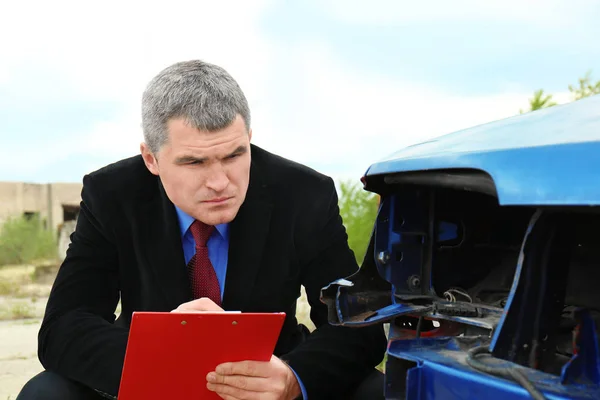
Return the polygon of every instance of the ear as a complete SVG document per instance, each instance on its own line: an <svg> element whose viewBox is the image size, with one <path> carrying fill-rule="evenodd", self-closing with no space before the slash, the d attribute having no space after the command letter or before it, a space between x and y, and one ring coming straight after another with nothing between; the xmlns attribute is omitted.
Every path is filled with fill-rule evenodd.
<svg viewBox="0 0 600 400"><path fill-rule="evenodd" d="M153 174L158 176L159 172L158 163L155 156L150 150L146 143L140 143L140 151L145 164L148 170Z"/></svg>
<svg viewBox="0 0 600 400"><path fill-rule="evenodd" d="M248 132L249 140L250 142L252 138L252 129L250 128Z"/></svg>

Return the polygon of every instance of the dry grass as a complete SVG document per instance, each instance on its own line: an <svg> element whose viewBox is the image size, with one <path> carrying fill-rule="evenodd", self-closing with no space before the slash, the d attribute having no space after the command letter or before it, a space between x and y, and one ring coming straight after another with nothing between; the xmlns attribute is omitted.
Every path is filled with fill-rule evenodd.
<svg viewBox="0 0 600 400"><path fill-rule="evenodd" d="M10 309L10 314L11 312L12 319L27 319L36 317L34 308L32 305L25 302L20 302L22 303L17 303L12 305Z"/></svg>
<svg viewBox="0 0 600 400"><path fill-rule="evenodd" d="M42 262L35 265L13 265L0 267L0 296L25 297L44 297L48 295L53 280L56 275L56 264Z"/></svg>
<svg viewBox="0 0 600 400"><path fill-rule="evenodd" d="M18 301L14 302L8 301L4 301L0 306L0 320L11 320L28 319L37 317L38 315L36 308L31 304L25 301Z"/></svg>
<svg viewBox="0 0 600 400"><path fill-rule="evenodd" d="M40 317L43 311L44 303L43 299L47 298L51 288L51 282L55 273L56 268L53 263L41 263L34 265L16 265L0 267L0 320L26 319L36 317Z"/></svg>
<svg viewBox="0 0 600 400"><path fill-rule="evenodd" d="M36 268L33 266L7 266L0 268L0 296L18 296L21 292L21 286L31 283L31 275Z"/></svg>

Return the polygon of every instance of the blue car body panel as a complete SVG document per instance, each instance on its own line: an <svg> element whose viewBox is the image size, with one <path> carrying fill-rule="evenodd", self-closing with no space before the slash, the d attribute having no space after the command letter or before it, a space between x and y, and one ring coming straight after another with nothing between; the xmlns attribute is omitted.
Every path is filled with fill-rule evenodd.
<svg viewBox="0 0 600 400"><path fill-rule="evenodd" d="M528 399L532 398L521 386L507 379L490 376L475 371L466 364L464 353L459 350L458 340L454 338L433 339L422 339L418 341L397 341L392 343L388 351L388 356L414 361L416 365L408 371L408 379L411 384L408 389L406 398L422 400L463 400ZM566 386L561 385L560 378L546 373L531 370L527 372L528 378L550 399L556 400L577 399L600 399L600 386L591 384Z"/></svg>
<svg viewBox="0 0 600 400"><path fill-rule="evenodd" d="M414 171L457 169L473 169L483 171L491 176L495 184L499 203L503 205L600 205L600 96L594 96L571 103L529 113L459 131L430 141L405 148L374 164L366 171L366 177L375 175Z"/></svg>

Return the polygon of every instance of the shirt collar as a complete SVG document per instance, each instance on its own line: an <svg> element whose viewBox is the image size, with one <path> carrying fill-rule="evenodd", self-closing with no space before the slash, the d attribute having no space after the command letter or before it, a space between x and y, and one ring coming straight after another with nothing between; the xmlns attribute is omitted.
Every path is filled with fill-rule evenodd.
<svg viewBox="0 0 600 400"><path fill-rule="evenodd" d="M184 237L189 228L195 219L191 216L186 213L176 206L175 207L178 218L181 236ZM224 224L219 224L215 226L215 230L225 239L228 239L228 224L226 223Z"/></svg>

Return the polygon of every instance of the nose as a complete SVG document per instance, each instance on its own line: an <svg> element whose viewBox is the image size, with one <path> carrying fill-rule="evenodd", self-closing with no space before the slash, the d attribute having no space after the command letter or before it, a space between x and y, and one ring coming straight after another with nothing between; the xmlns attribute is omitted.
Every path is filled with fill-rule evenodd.
<svg viewBox="0 0 600 400"><path fill-rule="evenodd" d="M218 193L224 191L227 187L229 183L229 179L226 172L223 167L223 166L216 162L211 168L209 172L208 176L206 180L206 187Z"/></svg>

